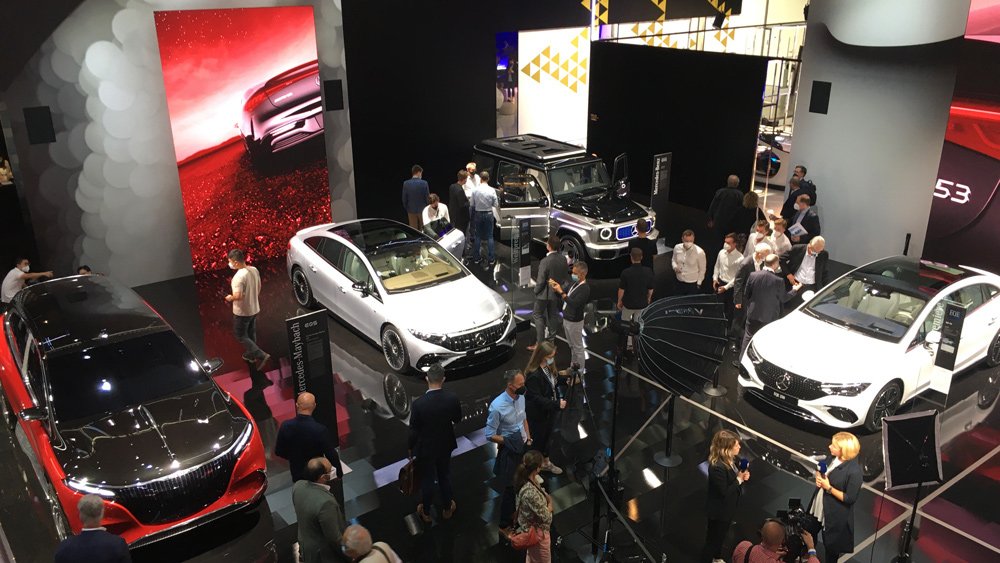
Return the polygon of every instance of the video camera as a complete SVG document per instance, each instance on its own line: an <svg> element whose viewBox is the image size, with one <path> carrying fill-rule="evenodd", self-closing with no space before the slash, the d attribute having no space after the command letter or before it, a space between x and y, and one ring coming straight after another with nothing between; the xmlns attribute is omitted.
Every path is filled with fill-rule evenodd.
<svg viewBox="0 0 1000 563"><path fill-rule="evenodd" d="M788 510L778 511L776 520L785 527L785 548L786 552L782 559L787 563L795 563L808 552L801 535L803 531L809 532L815 540L823 526L815 516L803 509L800 498L790 498L788 502Z"/></svg>

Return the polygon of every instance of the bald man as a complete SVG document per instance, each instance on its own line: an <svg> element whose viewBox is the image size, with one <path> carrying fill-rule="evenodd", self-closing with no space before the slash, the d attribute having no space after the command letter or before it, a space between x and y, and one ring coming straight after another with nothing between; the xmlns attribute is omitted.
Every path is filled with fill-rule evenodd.
<svg viewBox="0 0 1000 563"><path fill-rule="evenodd" d="M325 426L314 419L312 415L316 408L316 400L313 394L305 392L298 395L296 402L296 417L282 423L277 435L274 453L288 461L293 482L302 479L307 461L316 457L324 457L331 462L339 479L342 475L340 459L335 447L335 443L329 431Z"/></svg>
<svg viewBox="0 0 1000 563"><path fill-rule="evenodd" d="M768 519L760 531L761 543L756 545L749 541L744 541L737 545L732 558L733 563L778 563L782 562L786 550L785 543L786 536L784 525L776 520ZM808 563L820 563L817 557L813 536L808 532L803 530L801 537L803 544L808 550Z"/></svg>
<svg viewBox="0 0 1000 563"><path fill-rule="evenodd" d="M402 563L399 557L386 542L373 542L369 531L361 525L354 524L348 527L343 534L342 540L343 552L351 561L362 563Z"/></svg>

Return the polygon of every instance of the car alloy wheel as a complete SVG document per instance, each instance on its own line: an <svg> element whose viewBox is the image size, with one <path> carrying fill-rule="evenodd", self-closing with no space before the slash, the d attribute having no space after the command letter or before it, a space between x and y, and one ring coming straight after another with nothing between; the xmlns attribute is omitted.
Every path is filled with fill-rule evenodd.
<svg viewBox="0 0 1000 563"><path fill-rule="evenodd" d="M988 351L986 364L990 367L996 367L1000 366L1000 331L998 331L994 338Z"/></svg>
<svg viewBox="0 0 1000 563"><path fill-rule="evenodd" d="M401 380L394 374L389 373L384 376L383 386L385 399L389 408L395 416L401 419L405 419L410 413L411 402L410 397Z"/></svg>
<svg viewBox="0 0 1000 563"><path fill-rule="evenodd" d="M389 324L383 331L381 339L384 356L391 369L402 374L407 372L409 367L409 361L405 344L397 328Z"/></svg>
<svg viewBox="0 0 1000 563"><path fill-rule="evenodd" d="M56 533L60 540L70 537L73 533L69 523L62 508L54 488L47 478L43 483L45 497L49 505L51 515Z"/></svg>
<svg viewBox="0 0 1000 563"><path fill-rule="evenodd" d="M572 235L563 235L560 240L560 251L567 256L571 263L585 259L586 255L582 245L576 237Z"/></svg>
<svg viewBox="0 0 1000 563"><path fill-rule="evenodd" d="M293 292L299 305L303 307L310 308L315 305L315 300L311 290L311 286L304 272L301 268L296 267L292 273L292 282Z"/></svg>
<svg viewBox="0 0 1000 563"><path fill-rule="evenodd" d="M877 431L882 428L882 419L886 417L894 415L900 406L902 397L902 390L900 385L896 380L888 384L880 390L872 404L866 425L869 430Z"/></svg>

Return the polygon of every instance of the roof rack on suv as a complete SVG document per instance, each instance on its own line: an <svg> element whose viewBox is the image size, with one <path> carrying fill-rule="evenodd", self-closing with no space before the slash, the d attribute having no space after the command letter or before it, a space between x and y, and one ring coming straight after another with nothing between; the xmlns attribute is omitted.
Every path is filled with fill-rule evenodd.
<svg viewBox="0 0 1000 563"><path fill-rule="evenodd" d="M489 139L483 141L482 145L524 158L528 158L542 163L576 156L586 155L586 150L580 147L538 135L520 135L512 137Z"/></svg>

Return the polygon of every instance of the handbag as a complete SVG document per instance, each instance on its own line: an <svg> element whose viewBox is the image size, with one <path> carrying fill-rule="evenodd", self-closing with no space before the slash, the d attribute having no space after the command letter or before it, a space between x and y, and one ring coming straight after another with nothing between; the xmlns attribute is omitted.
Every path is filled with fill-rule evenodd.
<svg viewBox="0 0 1000 563"><path fill-rule="evenodd" d="M512 547L517 550L525 550L540 543L540 533L534 526L530 526L529 528L523 531L510 535L509 539ZM515 512L513 522L517 523L519 518L520 506L518 506ZM530 483L537 488L539 487L533 483Z"/></svg>
<svg viewBox="0 0 1000 563"><path fill-rule="evenodd" d="M411 457L405 465L400 470L398 476L398 486L400 491L403 495L410 496L415 495L419 488L419 478L414 458Z"/></svg>

